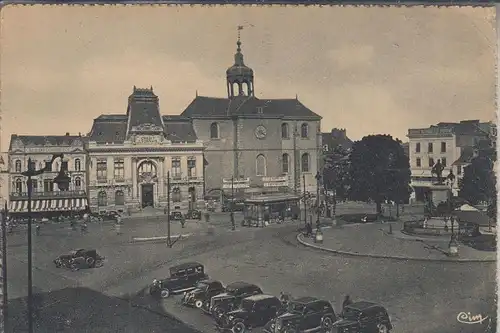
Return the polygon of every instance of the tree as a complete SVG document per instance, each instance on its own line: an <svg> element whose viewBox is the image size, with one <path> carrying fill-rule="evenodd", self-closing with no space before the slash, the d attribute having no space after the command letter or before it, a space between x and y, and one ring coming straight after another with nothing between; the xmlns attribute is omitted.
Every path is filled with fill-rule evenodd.
<svg viewBox="0 0 500 333"><path fill-rule="evenodd" d="M410 170L409 161L399 140L395 140L389 135L370 135L362 138L362 140L355 142L350 157L349 179L351 180L350 192L349 194L351 199L365 202L374 201L377 206L377 213L381 215L382 209L382 203L386 200L390 200L399 204L408 200L412 190L409 185L410 181Z"/></svg>
<svg viewBox="0 0 500 333"><path fill-rule="evenodd" d="M323 171L323 180L325 189L334 192L336 197L343 200L346 199L349 187L349 151L338 145L333 151L325 156L325 165Z"/></svg>
<svg viewBox="0 0 500 333"><path fill-rule="evenodd" d="M460 196L472 204L486 203L491 204L496 198L496 178L494 170L494 162L496 159L496 152L494 148L488 148L484 149L480 149L478 156L472 159L471 163L464 168L464 174L462 182L460 184Z"/></svg>

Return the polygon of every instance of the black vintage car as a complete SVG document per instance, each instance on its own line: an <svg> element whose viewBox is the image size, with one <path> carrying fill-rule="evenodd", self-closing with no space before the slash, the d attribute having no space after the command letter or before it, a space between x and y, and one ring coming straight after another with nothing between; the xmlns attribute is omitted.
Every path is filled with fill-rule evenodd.
<svg viewBox="0 0 500 333"><path fill-rule="evenodd" d="M280 315L276 318L272 320L265 326L264 331L271 333L291 333L321 330L323 332L329 332L337 318L330 302L311 297L303 297L291 301L288 307L288 311Z"/></svg>
<svg viewBox="0 0 500 333"><path fill-rule="evenodd" d="M390 318L386 310L383 306L372 302L361 301L359 302L353 303L345 307L342 313L342 319L334 323L332 329L331 333L388 333L393 329Z"/></svg>
<svg viewBox="0 0 500 333"><path fill-rule="evenodd" d="M219 331L231 331L235 333L242 333L250 329L263 326L277 316L282 306L281 302L277 297L265 294L261 294L248 297L242 300L241 303L240 308L226 313L221 317L216 319L216 326Z"/></svg>
<svg viewBox="0 0 500 333"><path fill-rule="evenodd" d="M178 211L172 211L169 216L170 220L173 221L177 220L179 221L183 219L183 215L182 212Z"/></svg>
<svg viewBox="0 0 500 333"><path fill-rule="evenodd" d="M62 255L55 259L54 262L57 268L63 267L72 269L73 270L78 270L84 268L93 268L102 266L102 264L105 258L99 255L96 250L77 249L71 251L67 254Z"/></svg>
<svg viewBox="0 0 500 333"><path fill-rule="evenodd" d="M236 309L240 306L241 300L247 297L254 295L263 294L261 288L254 284L249 283L245 282L235 282L226 286L225 292L212 297L209 302L205 302L202 309L206 313L211 314L215 318L219 318L226 312Z"/></svg>
<svg viewBox="0 0 500 333"><path fill-rule="evenodd" d="M185 214L185 218L187 219L194 220L200 220L202 219L202 215L201 211L195 209L191 209Z"/></svg>
<svg viewBox="0 0 500 333"><path fill-rule="evenodd" d="M225 288L220 281L210 279L201 281L197 284L195 289L185 293L182 300L183 305L193 306L197 308L201 308L204 303L208 301L214 296L224 292Z"/></svg>
<svg viewBox="0 0 500 333"><path fill-rule="evenodd" d="M187 262L170 268L170 277L161 280L155 279L149 289L150 295L163 298L167 298L174 293L178 293L194 289L200 281L208 279L208 275L204 271L204 267L202 264L195 262Z"/></svg>

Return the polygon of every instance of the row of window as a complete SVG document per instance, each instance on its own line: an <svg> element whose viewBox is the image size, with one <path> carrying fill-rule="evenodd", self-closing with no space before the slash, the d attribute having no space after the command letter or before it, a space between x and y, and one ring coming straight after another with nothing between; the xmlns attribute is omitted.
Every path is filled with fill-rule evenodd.
<svg viewBox="0 0 500 333"><path fill-rule="evenodd" d="M429 153L433 153L434 151L434 144L431 142L429 142L427 148L427 152ZM441 153L445 153L447 150L446 146L446 142L441 142L440 147L441 148L440 151ZM421 143L416 143L415 147L415 151L416 153L420 153L421 151Z"/></svg>
<svg viewBox="0 0 500 333"><path fill-rule="evenodd" d="M256 157L256 176L266 176L267 172L266 159L264 155L261 154ZM301 172L310 172L310 155L307 153L303 153L301 156ZM286 153L282 155L281 163L282 165L282 173L290 173L290 155Z"/></svg>
<svg viewBox="0 0 500 333"><path fill-rule="evenodd" d="M220 137L220 128L218 123L215 122L210 125L210 138L213 139L219 139ZM282 139L290 139L290 133L289 124L284 122L281 126L281 135ZM301 124L300 134L301 138L309 138L309 125L306 123L302 123L304 124Z"/></svg>
<svg viewBox="0 0 500 333"><path fill-rule="evenodd" d="M428 167L433 167L435 164L435 162L433 158L429 158L428 161ZM422 159L420 158L416 158L416 166L418 167L422 167ZM441 163L443 167L446 167L447 165L447 159L443 157L442 159L441 157ZM462 172L462 168L461 166L457 166L457 174L461 174Z"/></svg>
<svg viewBox="0 0 500 333"><path fill-rule="evenodd" d="M116 190L114 198L114 205L125 205L125 196L123 190ZM108 196L106 191L100 191L97 198L98 200L98 206L108 206ZM173 187L172 190L171 198L173 202L181 202L182 198L181 191L179 187ZM191 187L189 196L191 200L195 200L195 189Z"/></svg>
<svg viewBox="0 0 500 333"><path fill-rule="evenodd" d="M58 171L59 169L59 164L57 161L55 164L55 170L53 170L52 166L53 166L51 162L49 161L38 162L38 169L43 169L45 166L47 169L47 171ZM20 173L23 172L22 167L22 162L21 160L17 160L16 159L14 168L16 173ZM77 159L74 160L74 171L81 171L81 160L77 158ZM68 170L68 162L66 161L62 161L61 164L61 168ZM31 161L31 167L32 169L36 169L36 161Z"/></svg>
<svg viewBox="0 0 500 333"><path fill-rule="evenodd" d="M35 180L32 180L32 191L35 192L54 192L54 186L53 180L49 179L44 180L39 182ZM14 188L16 193L23 193L23 181L20 177L14 181ZM73 183L75 192L82 190L82 179L79 177L75 177Z"/></svg>

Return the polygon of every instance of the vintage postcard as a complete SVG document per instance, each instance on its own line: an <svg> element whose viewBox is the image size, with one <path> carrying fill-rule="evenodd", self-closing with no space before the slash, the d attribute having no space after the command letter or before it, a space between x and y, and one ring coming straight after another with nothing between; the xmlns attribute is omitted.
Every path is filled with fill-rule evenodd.
<svg viewBox="0 0 500 333"><path fill-rule="evenodd" d="M0 147L1 275L1 321L4 332L132 333L149 332L384 333L496 333L497 310L496 185L496 150L497 24L495 7L384 6L102 5L21 6L12 4L2 7L0 37L1 137Z"/></svg>

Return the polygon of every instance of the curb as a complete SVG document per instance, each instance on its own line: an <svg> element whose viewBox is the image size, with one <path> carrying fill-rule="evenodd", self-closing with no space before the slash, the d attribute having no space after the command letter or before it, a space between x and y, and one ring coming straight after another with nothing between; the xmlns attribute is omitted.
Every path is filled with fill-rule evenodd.
<svg viewBox="0 0 500 333"><path fill-rule="evenodd" d="M313 244L306 242L303 238L302 234L297 234L296 240L303 246L335 254L356 257L361 257L381 259L388 259L404 261L436 262L474 263L477 262L496 262L496 259L445 259L447 258L441 259L419 258L414 257L392 256L388 255L366 254L357 253L353 252L336 250Z"/></svg>

